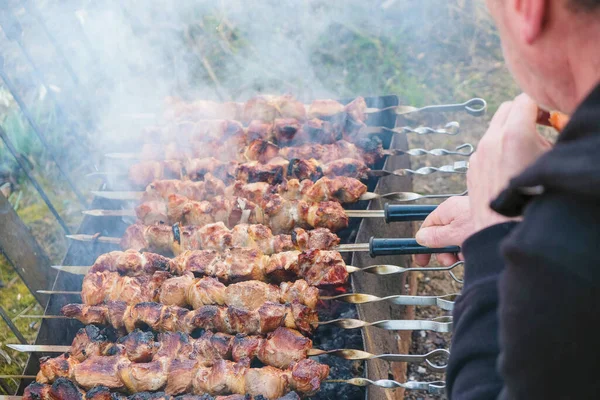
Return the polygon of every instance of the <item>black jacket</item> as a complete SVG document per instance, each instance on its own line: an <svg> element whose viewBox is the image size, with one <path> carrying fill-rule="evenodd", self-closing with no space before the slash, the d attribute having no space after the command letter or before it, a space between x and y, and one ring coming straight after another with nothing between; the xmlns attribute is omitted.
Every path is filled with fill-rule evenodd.
<svg viewBox="0 0 600 400"><path fill-rule="evenodd" d="M524 215L522 222L501 224L490 227L468 238L463 245L465 260L465 285L454 311L454 332L447 378L449 398L457 400L484 399L600 399L600 86L598 86L575 112L553 149L511 182L508 188L492 204L492 208L509 216Z"/></svg>

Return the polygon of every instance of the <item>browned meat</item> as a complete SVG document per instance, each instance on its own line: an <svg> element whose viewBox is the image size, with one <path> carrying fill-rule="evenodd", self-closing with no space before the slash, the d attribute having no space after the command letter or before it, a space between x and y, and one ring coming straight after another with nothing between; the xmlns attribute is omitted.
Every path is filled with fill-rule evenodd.
<svg viewBox="0 0 600 400"><path fill-rule="evenodd" d="M261 395L268 399L277 399L294 389L306 395L314 394L320 387L320 382L326 378L329 372L328 366L306 359L293 364L290 369L284 370L269 366L261 368L250 368L247 361L236 363L225 360L218 360L211 366L190 360L173 360L169 359L155 360L148 363L132 363L123 356L94 356L74 367L74 379L80 387L90 389L100 384L110 389L126 389L133 393L148 390L158 390L164 387L167 395L177 395L190 389L189 381L194 393L216 395L238 394Z"/></svg>
<svg viewBox="0 0 600 400"><path fill-rule="evenodd" d="M272 121L277 118L292 118L300 120L304 120L306 116L305 105L298 101L292 96L288 95L280 96L271 96L263 95L254 97L245 103L243 114L243 119L248 122L254 120Z"/></svg>
<svg viewBox="0 0 600 400"><path fill-rule="evenodd" d="M369 169L365 163L360 160L345 158L328 163L323 166L323 175L331 178L339 176L351 177L358 179L367 179Z"/></svg>
<svg viewBox="0 0 600 400"><path fill-rule="evenodd" d="M252 280L263 281L267 279L278 282L283 282L300 278L304 279L311 286L344 284L348 278L345 264L339 252L315 250L302 253L298 251L292 251L276 253L269 257L256 250L239 248L221 254L211 251L191 251L185 252L173 259L170 268L172 272L179 275L187 272L191 272L197 275L214 277L223 282L247 281ZM304 304L309 305L312 301L301 300Z"/></svg>
<svg viewBox="0 0 600 400"><path fill-rule="evenodd" d="M112 391L107 387L102 385L96 386L85 392L81 389L77 387L75 383L64 378L60 378L55 383L51 385L34 382L26 388L23 396L23 400L140 400L253 400L255 398L246 394L243 395L239 394L215 397L205 394L184 394L175 397L164 392L141 392L132 394L128 396L118 392ZM192 382L195 370L189 367L182 368L178 368L177 364L183 363L178 360L173 360L169 369L166 390L175 393L181 393L185 391L192 391ZM294 392L289 392L277 400L300 400L298 394ZM175 388L177 381L188 389L172 390L168 390ZM265 399L262 395L256 398Z"/></svg>
<svg viewBox="0 0 600 400"><path fill-rule="evenodd" d="M328 229L315 229L311 231L306 231L299 229L294 230L291 235L273 235L271 230L265 226L256 224L252 225L240 224L229 230L223 223L219 222L201 227L185 227L162 225L155 225L147 226L135 224L128 227L121 241L121 248L126 249L155 251L164 254L179 254L186 250L197 250L201 249L222 251L235 247L247 247L261 250L265 255L294 249L321 248L331 248L339 244L339 238Z"/></svg>
<svg viewBox="0 0 600 400"><path fill-rule="evenodd" d="M87 274L83 279L81 295L83 303L91 305L95 305L100 304L106 301L123 301L127 303L147 301L153 301L157 299L161 286L165 280L171 277L170 273L163 271L158 271L151 275L143 275L132 277L126 276L122 276L116 272L111 272L106 271Z"/></svg>
<svg viewBox="0 0 600 400"><path fill-rule="evenodd" d="M253 310L247 310L234 307L208 305L200 307L195 310L189 310L175 306L168 306L157 303L148 302L129 305L122 302L108 302L101 306L91 306L79 304L67 304L62 309L62 313L67 317L76 319L85 324L94 323L102 325L109 325L116 329L126 329L129 333L138 328L144 328L148 327L158 332L168 332L179 331L190 333L197 329L202 329L232 334L238 333L251 334L265 334L283 326L309 334L315 329L318 323L318 317L315 311L299 303L285 304L266 302L260 308Z"/></svg>
<svg viewBox="0 0 600 400"><path fill-rule="evenodd" d="M224 194L225 189L225 185L223 181L207 173L202 181L197 182L186 180L157 180L148 185L142 197L142 201L166 199L172 194L178 194L194 200L206 200L214 196L220 195Z"/></svg>
<svg viewBox="0 0 600 400"><path fill-rule="evenodd" d="M152 274L157 271L164 271L168 269L170 259L154 253L140 253L135 250L127 250L125 251L115 251L103 254L97 258L90 272L101 272L105 271L118 272L122 275L133 276L144 274Z"/></svg>

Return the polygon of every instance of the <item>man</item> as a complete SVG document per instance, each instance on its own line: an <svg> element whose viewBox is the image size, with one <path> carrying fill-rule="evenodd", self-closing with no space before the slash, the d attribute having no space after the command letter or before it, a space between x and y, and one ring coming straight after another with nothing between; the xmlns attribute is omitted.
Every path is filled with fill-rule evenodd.
<svg viewBox="0 0 600 400"><path fill-rule="evenodd" d="M416 237L420 244L431 247L460 245L465 262L465 285L454 312L454 333L447 378L449 396L453 399L577 399L600 398L600 349L597 329L600 323L600 224L600 0L487 0L489 8L498 26L507 64L525 94L500 107L471 159L467 180L469 197L449 199L427 218ZM537 107L547 110L558 110L573 115L553 148L536 131ZM438 256L440 262L447 265L457 260L455 255ZM430 261L426 255L415 259L421 266Z"/></svg>

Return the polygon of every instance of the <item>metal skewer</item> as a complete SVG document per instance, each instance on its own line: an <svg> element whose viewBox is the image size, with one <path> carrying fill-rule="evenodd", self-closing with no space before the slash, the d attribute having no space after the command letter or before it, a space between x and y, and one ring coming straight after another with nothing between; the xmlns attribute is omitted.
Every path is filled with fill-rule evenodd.
<svg viewBox="0 0 600 400"><path fill-rule="evenodd" d="M343 329L354 329L366 327L375 327L387 330L401 331L424 330L447 333L452 331L452 316L444 316L428 320L384 320L373 322L368 322L356 319L345 318L318 322L317 325L334 325ZM68 319L68 317L60 315L19 315L18 318L37 319Z"/></svg>
<svg viewBox="0 0 600 400"><path fill-rule="evenodd" d="M327 380L324 382L337 383L344 383L356 386L376 386L387 389L403 388L409 390L424 390L431 394L441 394L445 393L445 381L422 382L412 381L402 383L392 380L379 380L375 381L364 378L352 378L354 379L342 380L344 379Z"/></svg>
<svg viewBox="0 0 600 400"><path fill-rule="evenodd" d="M409 169L398 169L393 171L377 170L369 170L367 173L368 175L378 177L384 177L392 175L395 176L420 175L429 175L437 172L450 173L458 173L462 174L467 172L469 165L468 161L459 161L452 164L439 167L423 167L415 170Z"/></svg>
<svg viewBox="0 0 600 400"><path fill-rule="evenodd" d="M469 192L465 191L458 194L441 194L425 195L413 192L393 192L385 194L380 194L369 192L364 193L359 199L361 201L367 201L375 199L386 199L393 202L410 202L422 199L429 199L446 198L465 195ZM112 200L140 200L145 192L141 191L90 191L95 196Z"/></svg>
<svg viewBox="0 0 600 400"><path fill-rule="evenodd" d="M380 154L387 156L399 156L403 155L416 156L432 155L433 156L447 156L451 155L464 156L471 156L475 149L473 145L469 143L465 143L456 147L454 151L446 149L440 148L429 150L418 148L406 150L396 149L388 149L382 150ZM104 156L109 159L128 160L140 160L144 159L140 153L108 153ZM161 156L157 158L147 158L145 159L160 160ZM432 131L431 128L422 128L424 129L428 129Z"/></svg>
<svg viewBox="0 0 600 400"><path fill-rule="evenodd" d="M454 306L455 300L460 294L457 293L439 296L421 296L395 295L380 297L368 294L356 293L350 293L334 296L321 296L320 300L335 300L355 304L362 304L386 301L399 305L422 306L435 306L447 311L452 311Z"/></svg>
<svg viewBox="0 0 600 400"><path fill-rule="evenodd" d="M455 155L462 156L468 156L472 155L475 149L474 146L468 143L455 147L455 151L451 151L446 149L440 148L429 150L418 148L406 150L394 149L387 149L382 151L383 156L384 155L390 156L397 155L424 156L424 155L441 156Z"/></svg>
<svg viewBox="0 0 600 400"><path fill-rule="evenodd" d="M354 304L362 304L386 301L389 301L397 305L410 306L435 306L446 311L452 311L454 306L455 300L460 294L456 293L442 296L420 296L398 295L393 295L384 297L380 297L368 294L356 293L349 293L335 296L320 296L320 300L336 300ZM46 290L37 290L37 293L51 295L81 295L81 291Z"/></svg>
<svg viewBox="0 0 600 400"><path fill-rule="evenodd" d="M419 127L415 128L407 126L403 127L390 128L381 126L377 127L373 127L369 126L361 129L360 134L379 134L383 131L399 134L411 134L424 135L439 134L451 136L457 135L460 131L460 124L455 121L447 123L443 128L434 129L429 127Z"/></svg>
<svg viewBox="0 0 600 400"><path fill-rule="evenodd" d="M387 330L401 331L410 330L426 330L444 333L452 332L452 316L443 316L428 320L384 320L373 322L368 322L357 319L344 318L327 321L318 322L318 325L334 325L343 329L354 329L366 327L375 327Z"/></svg>
<svg viewBox="0 0 600 400"><path fill-rule="evenodd" d="M441 372L445 371L450 353L447 349L437 349L425 354L383 354L377 355L360 350L354 349L348 349L324 350L312 348L307 350L307 356L312 357L326 355L337 357L349 360L366 360L379 359L391 362L398 362L425 363L430 370L436 372ZM71 351L71 346L57 345L33 345L11 344L6 344L6 346L16 351L27 353L66 353ZM443 363L434 363L434 360L443 356Z"/></svg>
<svg viewBox="0 0 600 400"><path fill-rule="evenodd" d="M389 204L385 203L384 210L346 210L345 212L348 218L384 218L387 223L396 222L419 221L424 220L429 214L435 210L436 206L432 205L405 205ZM136 211L132 209L111 210L99 209L82 211L83 214L98 217L136 217Z"/></svg>
<svg viewBox="0 0 600 400"><path fill-rule="evenodd" d="M380 380L374 381L364 378L354 378L352 379L344 380L340 379L332 380L325 380L326 383L343 383L358 386L368 386L372 385L381 387L387 389L394 389L402 387L408 390L424 390L432 394L443 394L445 391L445 384L443 381L425 382L421 382L411 381L404 383L391 380ZM0 375L0 379L35 379L35 375ZM22 396L0 396L0 400L22 400Z"/></svg>
<svg viewBox="0 0 600 400"><path fill-rule="evenodd" d="M376 238L372 237L368 243L350 244L343 244L333 248L331 250L342 252L369 251L371 257L387 255L402 255L425 254L450 253L459 253L461 249L457 246L451 246L440 248L430 248L421 246L412 238ZM111 244L120 244L121 239L116 237L109 237L96 235L82 234L77 234L73 235L65 235L69 239L88 242L95 242ZM355 267L351 268L347 266L349 273L363 270Z"/></svg>
<svg viewBox="0 0 600 400"><path fill-rule="evenodd" d="M425 267L409 268L392 265L376 265L360 268L349 265L345 266L348 273L363 272L370 273L376 275L383 275L398 274L415 271L433 272L449 272L452 278L459 283L463 283L463 281L456 277L452 270L457 266L464 264L463 260L446 267ZM56 266L56 265L51 267L62 272L78 275L84 275L88 273L92 266Z"/></svg>
<svg viewBox="0 0 600 400"><path fill-rule="evenodd" d="M403 115L418 112L466 112L471 115L476 116L480 116L484 115L487 107L487 104L485 100L480 98L474 98L466 102L458 104L434 105L418 108L417 107L401 105L388 107L379 109L375 108L367 108L364 112L368 114L373 113L377 113L388 110L395 110L396 115Z"/></svg>
<svg viewBox="0 0 600 400"><path fill-rule="evenodd" d="M396 176L419 175L429 175L436 172L451 173L458 173L462 174L467 172L469 165L467 161L457 161L452 164L440 166L441 167L423 167L416 170L408 169L398 169L393 171L379 170L369 170L365 173L370 176L379 177L384 177L392 175ZM88 177L100 177L105 179L109 178L118 179L127 179L127 174L122 173L104 172L93 172L86 175Z"/></svg>

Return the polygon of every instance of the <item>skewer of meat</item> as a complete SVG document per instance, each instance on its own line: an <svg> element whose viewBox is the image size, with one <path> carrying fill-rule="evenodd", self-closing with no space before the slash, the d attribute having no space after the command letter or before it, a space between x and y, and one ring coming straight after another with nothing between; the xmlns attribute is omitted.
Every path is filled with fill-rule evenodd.
<svg viewBox="0 0 600 400"><path fill-rule="evenodd" d="M336 201L342 204L354 203L363 200L367 201L380 198L396 202L407 202L425 198L444 198L463 195L466 193L425 195L409 192L396 192L385 194L378 194L366 191L368 187L356 179L347 177L321 178L316 181L295 179L285 180L280 184L274 185L264 182L247 183L240 181L236 181L228 186L221 180L214 177L209 172L202 181L180 180L157 180L148 185L144 191L92 191L92 195L113 200L138 200L142 202L166 199L172 194L179 194L192 200L206 200L223 194L248 198L251 202L259 202L262 197L269 194L278 194L289 200L304 200L309 202L330 201Z"/></svg>
<svg viewBox="0 0 600 400"><path fill-rule="evenodd" d="M329 177L344 176L362 179L368 177L369 169L365 163L359 160L344 158L325 164L321 163L316 160L308 160L302 159L288 160L278 157L264 164L256 161L243 163L220 161L214 158L160 161L147 161L134 164L129 168L128 179L135 187L145 187L153 181L164 179L177 179L188 178L195 181L203 179L206 174L210 174L226 182L237 180L245 182L266 182L270 184L279 184L288 179L295 179L302 180L307 179L315 181L325 176Z"/></svg>
<svg viewBox="0 0 600 400"><path fill-rule="evenodd" d="M367 128L364 123L355 123L349 124L313 119L306 121L286 118L267 121L252 120L246 128L240 122L232 120L212 120L184 121L161 126L152 126L144 128L141 134L145 143L142 147L140 153L135 155L128 153L111 153L107 157L120 159L137 158L154 158L166 155L178 158L185 154L192 154L205 151L200 147L206 146L213 149L224 149L229 145L238 151L254 140L264 140L275 143L281 146L296 146L308 144L331 144L341 140L346 140L355 143L361 147L373 140L380 143L379 138L373 134L376 130L372 128ZM368 146L363 149L368 150Z"/></svg>
<svg viewBox="0 0 600 400"><path fill-rule="evenodd" d="M147 226L138 224L130 225L120 241L122 249L144 250L166 254L180 254L186 250L212 250L223 251L227 249L238 247L247 247L257 249L266 254L273 254L285 251L312 249L329 249L339 244L339 238L327 229L321 228L308 231L298 228L293 231L291 235L274 235L268 227L261 225L238 224L230 230L223 223L219 222L201 227L157 225ZM78 235L71 235L70 238L78 239Z"/></svg>
<svg viewBox="0 0 600 400"><path fill-rule="evenodd" d="M122 337L107 338L106 329L101 330L93 325L88 325L77 332L71 346L61 346L69 349L56 357L45 357L40 360L40 369L35 380L40 383L52 383L59 378L73 378L74 367L91 357L108 356L118 354L124 356L133 363L146 363L158 358L187 359L200 361L203 365L213 365L220 360L228 360L236 362L255 359L266 365L285 369L302 360L306 359L313 353L317 354L322 351L312 349L312 341L295 330L280 327L265 337L206 332L196 339L182 332L165 332L155 335L151 332L136 330Z"/></svg>
<svg viewBox="0 0 600 400"><path fill-rule="evenodd" d="M122 276L115 272L100 272L90 273L84 277L80 292L73 292L80 294L83 304L90 305L99 305L108 301L121 301L129 305L144 302L157 302L169 306L189 307L195 310L206 305L224 305L249 310L258 310L265 302L282 303L298 303L315 310L319 297L319 292L317 288L309 285L303 280L297 280L293 282L283 282L278 286L255 280L244 281L226 286L214 277L195 278L191 271L175 277L163 271L158 271L151 275L143 275L134 277Z"/></svg>
<svg viewBox="0 0 600 400"><path fill-rule="evenodd" d="M287 303L299 303L315 310L318 300L335 300L358 304L387 301L400 305L431 305L449 311L453 309L456 295L432 296L404 296L400 295L381 297L361 293L345 294L334 296L320 296L317 287L309 286L305 280L297 280L293 282L283 282L278 286L259 281L245 281L226 286L213 277L195 278L192 273L186 273L181 276L173 277L163 272L156 272L151 276L126 277L113 272L90 273L84 278L81 291L39 291L46 294L79 295L86 305L98 305L107 301L122 301L128 304L143 302L159 302L165 305L176 305L182 307L198 308L204 305L226 305L251 310L258 309L264 302Z"/></svg>
<svg viewBox="0 0 600 400"><path fill-rule="evenodd" d="M113 391L111 391L108 387L101 385L95 387L86 392L80 388L73 382L65 378L60 378L52 384L42 384L35 382L26 387L23 396L7 396L11 400L142 400L140 399L149 400L257 400L257 398L247 395L239 395L217 396L186 394L175 396L168 395L163 392L140 392L132 395L128 395ZM300 397L294 392L290 392L277 400L300 400Z"/></svg>
<svg viewBox="0 0 600 400"><path fill-rule="evenodd" d="M162 200L145 202L135 208L135 212L139 222L145 225L162 224L179 224L200 227L222 221L227 227L232 227L240 223L261 224L268 227L275 233L290 232L296 228L326 228L333 232L346 228L348 224L348 216L342 206L335 201L310 203L303 200L287 200L277 194L267 195L259 199L259 205L243 197L231 196L218 196L208 201L195 201L176 194L171 194L166 202ZM93 215L99 212L93 210L86 212Z"/></svg>
<svg viewBox="0 0 600 400"><path fill-rule="evenodd" d="M254 280L279 283L292 281L301 278L311 286L330 286L346 284L348 277L348 270L341 255L338 251L318 250L281 252L269 256L257 249L243 248L235 248L219 253L213 250L201 250L187 251L171 259L152 253L142 253L132 250L111 252L99 256L91 267L81 267L59 266L59 270L81 274L110 272L129 277L149 276L155 273L168 271L171 275L180 276L190 273L197 277L213 277L226 284Z"/></svg>
<svg viewBox="0 0 600 400"><path fill-rule="evenodd" d="M290 95L277 96L261 95L252 98L244 103L236 103L232 102L222 103L202 100L198 100L190 103L172 97L168 98L164 118L168 120L192 120L202 118L228 118L247 121L258 120L271 121L277 118L291 118L302 120L316 118L330 118L336 116L343 115L357 122L365 122L367 106L364 98L358 97L350 103L344 105L334 100L316 100L307 106L300 102Z"/></svg>
<svg viewBox="0 0 600 400"><path fill-rule="evenodd" d="M406 169L401 169L393 171L377 170L371 170L363 161L347 158L340 159L325 164L313 159L299 159L287 160L277 157L264 164L254 161L245 163L227 162L221 162L213 158L205 159L189 159L184 162L176 161L162 161L143 162L131 166L128 173L129 180L135 187L145 187L154 180L188 178L195 181L200 180L209 173L226 182L237 180L250 183L255 182L266 182L270 184L278 184L287 179L296 179L300 180L309 179L315 181L323 177L334 177L341 176L364 179L370 176L387 176L428 175L435 172L458 173L464 173L468 168L468 163L463 161L440 167L424 167L416 170ZM95 173L94 175L108 175L105 173Z"/></svg>
<svg viewBox="0 0 600 400"><path fill-rule="evenodd" d="M318 317L315 311L298 303L286 304L267 302L257 309L249 310L225 306L202 306L194 310L190 310L175 306L167 306L159 303L149 302L128 305L124 302L107 302L103 305L91 306L76 303L64 305L61 311L65 317L75 319L85 324L99 324L130 332L141 327L148 327L158 332L168 332L181 331L189 334L199 329L232 334L240 333L245 334L266 334L273 331L279 326L283 326L309 334L315 329L318 323Z"/></svg>
<svg viewBox="0 0 600 400"><path fill-rule="evenodd" d="M352 143L345 140L339 140L329 144L310 143L291 147L279 146L273 142L262 139L255 139L236 151L230 146L220 146L213 144L186 144L169 143L163 146L155 145L144 145L141 153L114 153L106 154L108 158L140 160L178 160L182 161L191 158L202 158L216 156L219 160L230 161L235 160L240 162L255 161L266 163L272 159L278 157L290 160L295 158L304 159L315 159L323 163L327 163L342 158L350 158L362 161L371 166L386 156L404 155L419 156L425 155L444 156L449 155L470 156L474 150L473 146L466 144L458 146L455 151L444 149L438 149L428 150L420 148L406 150L392 149L384 150L380 142L372 138L362 140Z"/></svg>
<svg viewBox="0 0 600 400"><path fill-rule="evenodd" d="M202 359L195 359L183 356L173 358L169 351L163 353L159 350L151 361L141 363L131 362L124 353L107 356L94 355L72 366L71 378L79 387L89 390L97 386L102 385L111 390L125 391L130 393L149 392L162 390L169 395L177 395L186 393L218 395L239 394L261 395L268 399L280 398L291 390L295 390L306 395L313 394L319 390L321 381L325 379L329 373L329 366L307 359L292 363L288 369L279 369L274 367L250 368L248 359L243 359L236 363L226 360L216 360L208 364Z"/></svg>
<svg viewBox="0 0 600 400"><path fill-rule="evenodd" d="M196 201L208 200L220 195L244 197L253 202L258 203L267 195L277 194L288 200L302 200L308 202L335 201L344 204L358 202L367 191L367 186L357 179L345 177L337 177L333 178L323 177L316 181L292 179L277 185L271 185L265 182L246 183L241 181L235 181L232 185L226 186L224 182L214 177L208 173L202 181L165 180L152 182L140 196L142 202L148 201L165 200L172 194L177 194Z"/></svg>
<svg viewBox="0 0 600 400"><path fill-rule="evenodd" d="M213 250L222 251L236 247L246 247L255 249L270 255L283 251L312 249L319 250L332 250L343 252L367 251L373 257L384 255L401 255L447 253L457 253L461 250L456 245L442 248L429 248L421 246L412 238L371 238L368 243L349 244L339 245L339 238L326 229L319 228L308 232L300 229L295 229L292 235L284 235L272 236L270 230L260 225L237 225L230 231L221 223L216 223L202 228L158 225L146 226L136 224L129 226L122 238L83 234L67 235L69 239L87 242L120 245L124 250L129 249L179 255L186 250ZM223 233L217 237L211 236L217 232ZM355 272L357 267L346 268Z"/></svg>

